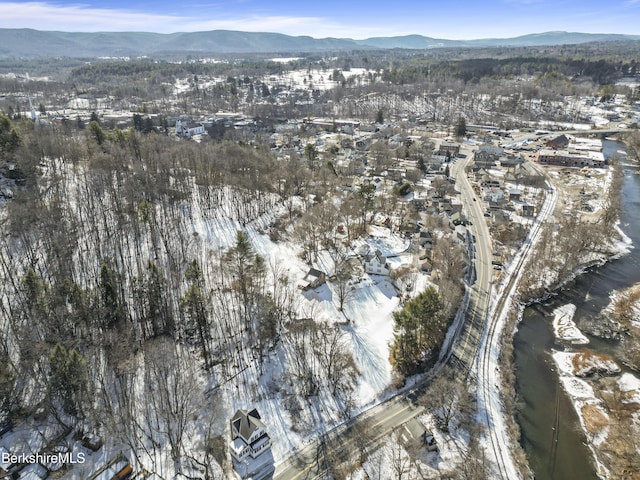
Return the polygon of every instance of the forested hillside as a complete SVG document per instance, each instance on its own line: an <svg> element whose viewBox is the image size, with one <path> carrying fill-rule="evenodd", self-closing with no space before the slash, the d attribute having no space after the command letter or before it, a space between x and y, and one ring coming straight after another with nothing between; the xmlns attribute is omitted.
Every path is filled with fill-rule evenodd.
<svg viewBox="0 0 640 480"><path fill-rule="evenodd" d="M243 405L261 398L255 387L261 375L276 401L283 401L292 412L301 412L300 401L325 390L334 403L333 409L347 415L354 404L352 396L357 370L340 329L315 320L313 310L300 296L294 279L304 268L295 247L275 247L266 233L279 216L290 219L294 209L306 207L291 196L302 192L308 172L302 164L278 165L267 151L226 142L203 144L184 142L154 134L145 137L134 131L105 131L95 122L86 130L60 127L42 128L26 122L15 125L3 116L3 173L16 179L15 196L1 208L0 287L2 338L2 409L20 417L36 413L67 428L98 432L114 444L127 445L142 464L155 471L216 471L210 455L225 463L224 441L215 442L229 420L218 411L224 401L220 388L230 382L236 389L231 402ZM162 465L168 457L174 465Z"/></svg>

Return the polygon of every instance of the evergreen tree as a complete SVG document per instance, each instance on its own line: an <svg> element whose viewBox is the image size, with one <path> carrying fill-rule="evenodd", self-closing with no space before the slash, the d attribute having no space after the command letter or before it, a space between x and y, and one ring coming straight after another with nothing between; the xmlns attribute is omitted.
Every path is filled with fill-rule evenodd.
<svg viewBox="0 0 640 480"><path fill-rule="evenodd" d="M0 114L0 160L7 158L11 154L15 152L21 143L21 138L9 117L5 115Z"/></svg>
<svg viewBox="0 0 640 480"><path fill-rule="evenodd" d="M28 268L24 276L22 282L22 287L24 311L28 315L30 319L34 321L37 319L42 322L48 315L49 305L49 297L47 285L40 275L36 273L33 268Z"/></svg>
<svg viewBox="0 0 640 480"><path fill-rule="evenodd" d="M98 288L101 311L100 315L102 320L102 326L108 328L114 327L122 323L125 317L124 303L121 297L121 287L119 277L107 262L102 262L100 269L100 279Z"/></svg>
<svg viewBox="0 0 640 480"><path fill-rule="evenodd" d="M16 375L10 360L8 353L5 348L0 348L0 412L5 411L10 411L12 406L16 404L19 399L15 394L14 390L16 378Z"/></svg>
<svg viewBox="0 0 640 480"><path fill-rule="evenodd" d="M78 413L81 409L83 400L88 388L88 368L86 359L75 349L67 350L62 344L58 343L51 350L49 356L49 395L52 402L60 401L62 407L67 413L74 414Z"/></svg>
<svg viewBox="0 0 640 480"><path fill-rule="evenodd" d="M427 363L436 358L440 346L444 340L447 326L446 318L443 312L444 308L438 292L431 286L412 300L406 303L402 310L394 313L394 340L391 348L390 359L392 363L398 371L405 375L414 373Z"/></svg>
<svg viewBox="0 0 640 480"><path fill-rule="evenodd" d="M317 159L319 154L317 148L314 144L308 143L310 144L305 145L304 150L304 155L308 160L312 165Z"/></svg>
<svg viewBox="0 0 640 480"><path fill-rule="evenodd" d="M234 279L233 289L240 293L241 300L243 307L246 324L248 328L250 324L250 315L259 285L263 282L266 269L263 257L262 257L255 252L249 240L247 233L243 231L238 231L236 237L236 244L226 253L226 261L232 272Z"/></svg>
<svg viewBox="0 0 640 480"><path fill-rule="evenodd" d="M100 127L99 123L95 121L91 121L89 124L89 130L91 134L95 140L98 145L102 145L106 138L106 136L102 128Z"/></svg>
<svg viewBox="0 0 640 480"><path fill-rule="evenodd" d="M465 136L467 132L467 128L466 121L464 117L460 116L456 124L455 131L455 136L459 138L461 138Z"/></svg>
<svg viewBox="0 0 640 480"><path fill-rule="evenodd" d="M205 297L203 293L204 283L202 272L197 260L193 260L188 267L185 273L185 278L189 283L189 287L180 301L180 308L184 321L185 335L188 341L197 336L197 338L206 368L211 367L211 357L209 343L210 339Z"/></svg>
<svg viewBox="0 0 640 480"><path fill-rule="evenodd" d="M163 335L173 335L175 324L168 301L168 294L166 284L166 280L162 272L155 263L149 261L146 272L136 280L135 295L137 306L139 319L141 326L141 334L144 339L156 337Z"/></svg>
<svg viewBox="0 0 640 480"><path fill-rule="evenodd" d="M357 193L357 197L360 202L360 206L361 220L362 228L365 229L367 224L367 216L368 212L373 211L375 204L375 195L376 187L371 183L362 183L359 187Z"/></svg>

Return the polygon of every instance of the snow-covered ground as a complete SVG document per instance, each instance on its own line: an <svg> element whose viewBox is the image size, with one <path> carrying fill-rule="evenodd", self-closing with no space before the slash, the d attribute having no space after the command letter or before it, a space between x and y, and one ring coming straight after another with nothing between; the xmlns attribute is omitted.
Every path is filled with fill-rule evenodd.
<svg viewBox="0 0 640 480"><path fill-rule="evenodd" d="M640 329L640 284L636 284L627 289L620 291L615 291L610 294L610 301L606 308L602 311L604 315L616 317L616 310L627 310L617 312L625 315L632 326Z"/></svg>
<svg viewBox="0 0 640 480"><path fill-rule="evenodd" d="M624 398L622 400L623 403L632 404L636 404L640 405L640 379L633 375L629 373L623 373L618 380L617 384L620 391L624 394Z"/></svg>
<svg viewBox="0 0 640 480"><path fill-rule="evenodd" d="M423 414L413 421L419 422L433 435L438 451L430 451L422 444L406 445L402 439L402 435L396 432L384 440L376 451L371 453L366 460L353 474L353 480L382 479L389 479L396 478L400 475L405 475L409 478L439 478L448 476L459 470L459 465L464 461L467 454L469 439L468 432L454 428L447 434L440 432L436 427L436 423L430 414Z"/></svg>
<svg viewBox="0 0 640 480"><path fill-rule="evenodd" d="M576 377L575 353L554 352L552 356L558 368L560 383L570 397L579 419L583 431L587 437L588 443L594 455L596 462L598 474L605 479L609 472L604 465L598 461L597 454L598 447L605 442L609 433L609 416L603 403L598 397L592 385L586 380ZM603 362L602 368L612 367L609 362Z"/></svg>
<svg viewBox="0 0 640 480"><path fill-rule="evenodd" d="M589 342L588 338L579 330L573 320L576 310L575 304L568 304L557 308L553 312L554 317L553 322L554 330L556 337L562 341L568 342L572 344L588 344Z"/></svg>
<svg viewBox="0 0 640 480"><path fill-rule="evenodd" d="M256 210L251 200L229 187L223 187L213 192L196 185L184 191L184 200L174 203L153 202L150 207L155 223L155 231L164 237L157 243L150 229L143 227L138 241L127 241L124 235L118 236L123 241L115 246L107 241L112 229L119 231L114 211L110 207L119 194L103 196L98 207L104 214L99 222L89 220L99 217L88 203L76 200L86 196L87 171L67 167L57 161L42 170L58 174L69 213L85 226L78 234L78 249L73 253L75 274L82 286L93 286L96 259L106 256L129 258L122 282L131 282L143 272L149 258L162 266L168 251L179 265L177 275L195 258L201 266L206 283L210 289L215 329L220 327L223 312L234 314L234 307L224 292L227 282L221 275L221 262L225 252L236 243L238 231L246 232L255 251L265 259L267 290L273 291L276 272L290 285L298 318L294 323L307 318L336 328L355 362L354 389L349 398L337 399L326 392L306 399L299 396L296 407L288 409L283 405L295 390L289 370L293 359L286 340L266 355L262 369L248 351L218 350L230 356L224 367L218 364L205 374L198 367L198 352L183 350L179 356L191 366L194 399L204 392L205 401L192 414L183 444L184 451L203 452L207 436L206 428L213 419L215 433L228 440L228 422L238 408L258 408L273 442L273 454L276 463L307 444L312 438L345 420L344 411L358 412L390 395L391 375L389 345L393 337L393 312L401 302L389 277L361 274L353 283L343 311L339 311L337 285L331 280L314 290L304 291L297 289L310 267L301 259L299 246L291 241L272 241L266 231L276 217L285 213L285 208L272 198L264 198L265 204ZM133 463L137 456L136 469L143 468L171 477L175 472L168 445L155 433L155 445L142 441L135 454L106 427L103 432L110 434L103 448L89 457L85 465L72 470L82 477L98 468L122 449ZM394 266L407 264L409 258L403 255L409 242L383 228L372 227L371 236L364 239L370 251L381 250ZM145 418L145 395L147 359L141 352L128 358L128 374L136 387L131 390L132 414ZM114 402L118 401L103 363L98 356L90 359L92 371L98 372ZM233 328L226 332L212 332L212 342L226 341L232 335L240 337L242 330ZM26 268L25 260L12 251L15 269ZM415 273L413 285L427 286L426 275ZM327 389L322 368L316 365L318 382ZM11 293L7 284L0 291L3 301L9 301ZM24 445L28 451L39 451L40 445ZM11 443L12 453L17 448L13 437L6 437ZM21 435L31 436L33 432L17 429ZM33 395L43 389L34 384ZM235 340L234 346L240 347L243 340ZM178 281L177 298L182 287ZM421 292L415 286L411 294ZM320 259L329 257L321 251ZM20 277L20 270L12 274Z"/></svg>
<svg viewBox="0 0 640 480"><path fill-rule="evenodd" d="M392 312L399 306L399 299L387 276L370 276L365 274L355 283L342 312L338 310L337 292L331 281L313 290L300 294L300 315L312 311L316 320L340 324L354 357L359 373L354 401L356 411L381 399L381 395L389 388L391 381L391 366L389 360L389 345L393 338L393 321ZM241 394L232 384L227 390L226 397L230 405L229 416L238 408L257 408L263 417L273 441L273 452L276 463L298 450L311 438L331 428L333 424L340 421L341 406L330 399L313 399L307 412L300 412L300 418L293 418L282 411L282 398L269 394L267 390L284 373L279 365L283 360L273 356L260 379L257 394L251 394L251 390L257 390L250 380L253 375L259 376L254 367L241 375L246 377L245 392ZM298 247L290 242L275 243L259 231L270 218L259 220L246 229L257 252L264 256L268 264L273 263L283 265L293 284L301 284L309 268L300 257ZM234 244L237 230L243 227L227 216L212 216L195 209L193 216L193 228L205 241L202 245L203 260L209 252L228 248ZM385 255L393 255L407 249L407 241L389 233L388 229L372 227L372 234L364 240L371 250L380 249ZM303 428L296 427L295 423L302 421L307 425Z"/></svg>

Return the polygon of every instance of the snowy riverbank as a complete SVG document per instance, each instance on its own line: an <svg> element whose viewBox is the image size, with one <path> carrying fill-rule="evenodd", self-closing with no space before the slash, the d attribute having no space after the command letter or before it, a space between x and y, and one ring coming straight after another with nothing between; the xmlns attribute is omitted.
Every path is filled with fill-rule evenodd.
<svg viewBox="0 0 640 480"><path fill-rule="evenodd" d="M594 352L588 349L578 351L553 351L552 356L557 367L560 383L570 398L577 414L586 442L592 453L596 466L596 472L602 478L617 478L615 473L619 467L619 459L616 452L619 448L621 411L628 415L624 430L637 432L640 427L640 379L628 372L620 376L621 368L611 356ZM580 338L584 336L576 326L573 317L576 311L575 306L568 304L555 310L554 326L558 317L562 315L564 323L572 325L570 338ZM556 330L556 337L560 340L566 340L561 331Z"/></svg>

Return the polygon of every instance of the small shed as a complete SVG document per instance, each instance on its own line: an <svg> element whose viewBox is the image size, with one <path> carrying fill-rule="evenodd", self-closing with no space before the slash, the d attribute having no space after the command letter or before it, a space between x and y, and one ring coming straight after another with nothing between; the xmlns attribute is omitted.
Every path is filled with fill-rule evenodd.
<svg viewBox="0 0 640 480"><path fill-rule="evenodd" d="M303 279L304 285L302 286L303 290L308 290L317 288L322 285L326 282L326 274L319 270L311 267Z"/></svg>

